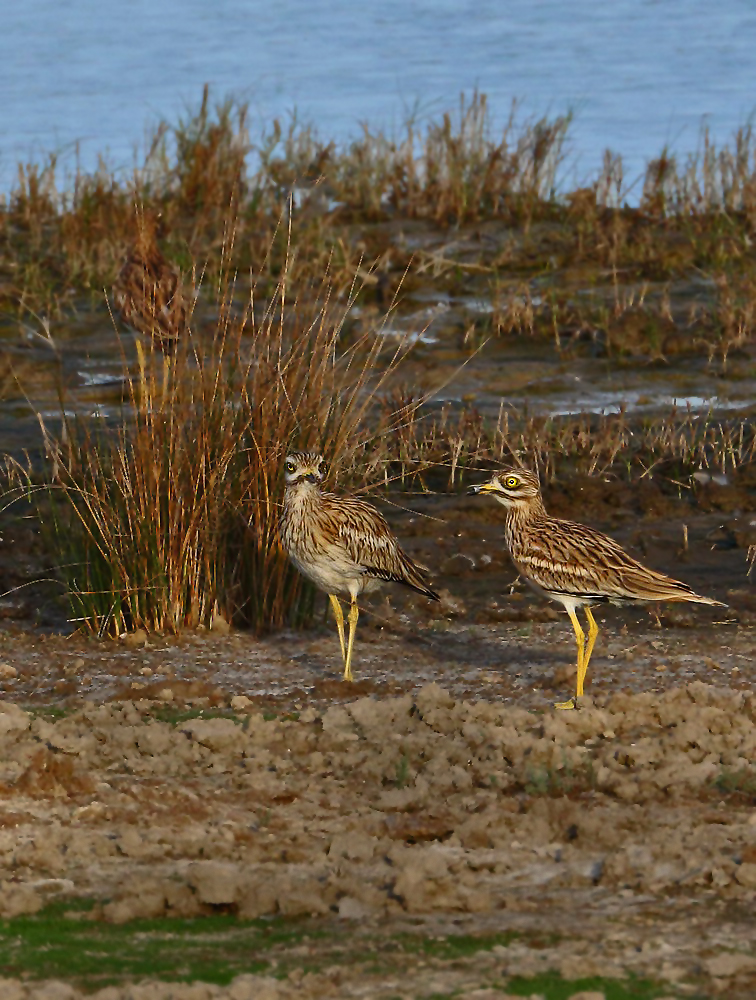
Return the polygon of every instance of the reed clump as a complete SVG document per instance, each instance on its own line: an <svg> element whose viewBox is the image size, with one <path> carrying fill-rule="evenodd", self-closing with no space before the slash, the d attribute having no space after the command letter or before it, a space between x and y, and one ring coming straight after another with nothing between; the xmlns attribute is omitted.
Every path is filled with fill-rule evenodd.
<svg viewBox="0 0 756 1000"><path fill-rule="evenodd" d="M65 417L61 434L45 429L46 447L53 471L50 487L54 501L41 513L51 527L74 621L97 634L118 634L140 627L150 631L177 632L186 627L211 627L219 618L260 631L305 619L312 610L313 594L281 550L277 533L284 457L290 449L316 449L328 457L344 482L359 484L374 431L369 418L377 395L405 354L402 342L387 352L379 336L368 335L344 348L341 333L350 303L333 303L327 274L317 296L296 300L284 271L275 295L260 308L251 296L240 311L231 278L220 291L217 326L209 337L188 326L169 356L161 354L156 341L139 340L137 371L130 370L124 355L125 401L120 419Z"/></svg>

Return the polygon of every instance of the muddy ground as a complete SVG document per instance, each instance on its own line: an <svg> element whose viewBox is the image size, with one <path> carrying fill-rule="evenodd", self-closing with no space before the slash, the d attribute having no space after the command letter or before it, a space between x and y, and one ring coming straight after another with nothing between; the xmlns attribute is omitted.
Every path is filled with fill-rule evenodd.
<svg viewBox="0 0 756 1000"><path fill-rule="evenodd" d="M502 996L513 979L553 970L567 979L640 977L660 983L660 995L750 997L756 993L756 702L754 695L753 589L747 571L748 516L705 500L687 504L645 487L610 486L589 502L590 486L577 484L547 496L554 513L572 513L583 489L582 517L618 536L638 554L730 606L726 609L689 606L649 610L598 610L602 628L580 712L554 712L552 705L572 693L574 644L568 620L518 583L500 544L502 509L477 497L413 498L416 511L391 514L410 552L436 569L444 598L440 606L393 588L366 604L357 635L354 685L342 682L333 623L262 639L224 629L177 639L136 634L116 643L47 633L8 619L1 634L0 917L35 912L53 899L94 900L94 918L120 924L137 918L232 913L244 919L281 916L302 921L303 939L271 953L261 973L238 977L230 987L155 986L151 993L110 986L101 1000L129 997L351 997ZM382 964L367 958L404 933L434 938L503 935L489 950L450 958L400 951ZM73 998L77 986L34 986L7 971L2 997ZM7 538L4 556L13 560L13 538Z"/></svg>

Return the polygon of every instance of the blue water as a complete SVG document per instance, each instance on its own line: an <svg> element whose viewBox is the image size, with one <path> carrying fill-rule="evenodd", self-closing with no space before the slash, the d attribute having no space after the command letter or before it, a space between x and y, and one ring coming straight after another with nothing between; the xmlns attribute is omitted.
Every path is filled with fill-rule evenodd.
<svg viewBox="0 0 756 1000"><path fill-rule="evenodd" d="M745 0L478 0L388 0L360 5L351 0L281 0L265 4L251 0L75 0L24 0L24 4L3 0L0 37L0 192L10 188L17 161L42 161L48 152L58 151L69 168L95 169L100 152L112 168L129 170L144 146L146 132L162 117L171 122L197 104L205 81L219 98L229 93L250 102L253 139L273 120L296 109L300 118L314 124L323 139L345 140L358 133L361 122L396 131L411 112L421 121L457 106L459 94L477 88L488 95L495 118L503 124L516 97L523 117L574 111L564 181L584 183L596 175L605 148L623 154L626 180L632 182L667 143L681 155L696 150L704 120L718 141L727 141L756 107L756 6Z"/></svg>

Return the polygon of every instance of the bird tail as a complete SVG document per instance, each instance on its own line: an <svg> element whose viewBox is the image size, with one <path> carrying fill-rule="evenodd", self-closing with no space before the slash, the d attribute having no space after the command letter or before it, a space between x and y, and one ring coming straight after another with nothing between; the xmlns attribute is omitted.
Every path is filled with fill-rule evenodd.
<svg viewBox="0 0 756 1000"><path fill-rule="evenodd" d="M633 564L623 567L622 582L635 600L677 602L690 602L713 606L728 607L723 602L698 594L683 582L633 562Z"/></svg>
<svg viewBox="0 0 756 1000"><path fill-rule="evenodd" d="M414 584L407 584L413 589L432 600L440 601L440 597L433 589L426 585L418 586Z"/></svg>
<svg viewBox="0 0 756 1000"><path fill-rule="evenodd" d="M651 586L647 586L650 600L660 600L670 602L689 602L713 606L728 607L723 602L696 593L686 584L669 577L659 574Z"/></svg>
<svg viewBox="0 0 756 1000"><path fill-rule="evenodd" d="M713 606L728 607L726 603L704 596L693 593L682 596L678 598L669 598L669 600L685 600L691 602Z"/></svg>
<svg viewBox="0 0 756 1000"><path fill-rule="evenodd" d="M418 564L408 559L408 571L404 583L413 589L432 600L440 601L440 596L428 585L427 578L429 573L428 569L424 565Z"/></svg>

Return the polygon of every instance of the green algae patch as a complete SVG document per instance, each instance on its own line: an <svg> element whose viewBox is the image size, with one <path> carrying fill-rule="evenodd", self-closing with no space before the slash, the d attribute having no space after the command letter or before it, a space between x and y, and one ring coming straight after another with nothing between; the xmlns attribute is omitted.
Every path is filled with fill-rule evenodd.
<svg viewBox="0 0 756 1000"><path fill-rule="evenodd" d="M658 997L670 996L671 986L633 977L621 980L598 977L592 977L576 980L566 980L558 973L545 973L531 977L516 977L507 982L505 992L511 995L529 997L535 994L547 1000L567 1000L576 994L584 992L603 994L605 1000L654 1000ZM693 1000L705 1000L704 996L699 996Z"/></svg>
<svg viewBox="0 0 756 1000"><path fill-rule="evenodd" d="M57 978L90 988L144 979L176 981L199 981L224 985L241 973L273 972L277 965L276 956L324 934L295 920L245 921L223 914L193 919L136 920L120 926L91 919L89 904L54 904L34 916L26 916L0 922L0 976L42 979Z"/></svg>
<svg viewBox="0 0 756 1000"><path fill-rule="evenodd" d="M241 920L228 913L189 919L134 920L117 926L94 918L93 904L85 900L50 905L38 914L0 921L0 976L41 979L61 979L89 989L143 979L170 981L201 981L225 986L241 973L261 973L284 977L295 968L312 972L338 963L347 967L366 963L376 970L403 957L411 964L421 957L446 962L465 959L510 942L519 935L508 933L481 936L457 935L428 938L418 934L382 935L368 942L359 936L345 935L343 925L325 925L301 919Z"/></svg>
<svg viewBox="0 0 756 1000"><path fill-rule="evenodd" d="M225 986L242 973L266 974L284 978L295 969L311 973L336 964L348 969L362 966L379 973L399 963L411 966L420 958L444 962L461 961L510 942L519 935L508 933L478 936L462 935L427 937L420 934L378 935L368 941L360 935L345 934L344 925L289 918L247 921L225 914L189 919L136 920L117 925L94 919L93 903L85 901L52 904L36 915L0 921L0 976L39 979L60 979L90 989L146 979L168 981L200 981Z"/></svg>

